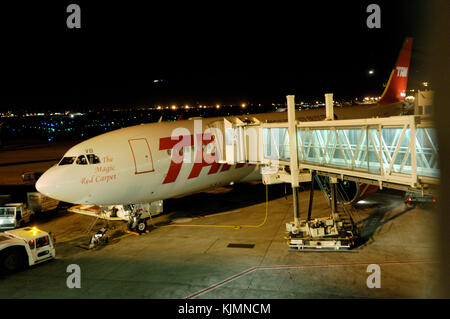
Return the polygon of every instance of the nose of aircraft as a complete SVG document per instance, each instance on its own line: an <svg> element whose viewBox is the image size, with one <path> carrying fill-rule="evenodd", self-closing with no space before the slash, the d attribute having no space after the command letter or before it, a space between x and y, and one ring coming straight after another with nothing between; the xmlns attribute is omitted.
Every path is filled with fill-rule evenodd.
<svg viewBox="0 0 450 319"><path fill-rule="evenodd" d="M56 182L53 170L51 168L42 175L41 176L36 183L36 189L41 193L48 197L56 199L61 200L57 195L58 185Z"/></svg>
<svg viewBox="0 0 450 319"><path fill-rule="evenodd" d="M62 201L71 203L75 203L79 199L79 195L73 186L75 180L72 175L70 169L68 170L62 167L57 166L53 166L42 175L37 181L35 186L38 191L48 197Z"/></svg>
<svg viewBox="0 0 450 319"><path fill-rule="evenodd" d="M91 190L86 184L84 187L80 187L80 181L79 172L68 165L68 167L62 166L53 166L42 175L36 182L35 186L38 191L48 197L69 203L78 204L86 204L89 198L91 200Z"/></svg>

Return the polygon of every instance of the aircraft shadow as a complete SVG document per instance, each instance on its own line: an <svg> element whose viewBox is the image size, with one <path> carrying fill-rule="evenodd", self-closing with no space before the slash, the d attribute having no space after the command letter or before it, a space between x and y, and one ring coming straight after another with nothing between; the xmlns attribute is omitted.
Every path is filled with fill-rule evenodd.
<svg viewBox="0 0 450 319"><path fill-rule="evenodd" d="M414 207L407 207L402 211L392 216L388 217L390 210L388 207L380 207L375 210L371 215L357 222L356 224L358 228L360 236L360 239L357 245L358 248L372 244L374 241L374 234L378 231L382 229L386 224L395 219L405 214Z"/></svg>
<svg viewBox="0 0 450 319"><path fill-rule="evenodd" d="M266 185L259 183L243 183L231 186L227 186L215 189L217 192L211 190L197 193L178 198L169 199L164 201L164 212L170 214L171 218L189 217L193 218L215 214L238 209L266 202L265 189ZM269 201L287 196L292 193L291 186L284 184L277 184L273 185L269 185L268 194Z"/></svg>

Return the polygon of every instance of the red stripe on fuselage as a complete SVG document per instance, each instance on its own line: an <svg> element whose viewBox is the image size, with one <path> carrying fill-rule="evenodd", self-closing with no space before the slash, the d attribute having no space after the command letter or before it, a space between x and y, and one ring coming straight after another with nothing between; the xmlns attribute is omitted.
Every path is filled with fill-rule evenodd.
<svg viewBox="0 0 450 319"><path fill-rule="evenodd" d="M172 156L171 161L168 172L163 182L163 184L171 183L175 181L180 173L183 162L183 148L189 146L193 145L193 135L187 135L183 136L179 136L179 140L171 137L160 138L160 143L159 150L165 150L172 149Z"/></svg>
<svg viewBox="0 0 450 319"><path fill-rule="evenodd" d="M222 169L221 168L220 172L228 171L231 167L231 165L227 164L223 164Z"/></svg>
<svg viewBox="0 0 450 319"><path fill-rule="evenodd" d="M175 182L181 170L183 163L183 151L185 147L194 146L194 135L186 135L184 136L179 136L178 139L170 137L161 138L160 143L159 150L165 150L172 149L172 157L168 172L163 182L165 184ZM210 134L197 134L197 145L202 147L198 147L195 151L195 160L188 178L189 179L195 178L199 176L203 167L211 166L208 175L216 173L219 171L221 164L218 163L216 153L205 154L204 150L207 146L209 144L214 141L214 137ZM231 166L225 163L222 167L221 172L229 170ZM238 164L237 167L241 167L246 164Z"/></svg>

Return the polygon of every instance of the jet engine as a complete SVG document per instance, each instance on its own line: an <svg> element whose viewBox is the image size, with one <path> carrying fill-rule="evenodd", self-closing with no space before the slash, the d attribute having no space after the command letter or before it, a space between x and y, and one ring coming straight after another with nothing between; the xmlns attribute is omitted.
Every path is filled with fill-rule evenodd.
<svg viewBox="0 0 450 319"><path fill-rule="evenodd" d="M353 181L343 180L338 180L337 187L337 196L339 201L345 204L352 204L357 202L367 197L376 192L379 188L378 186L361 183ZM330 184L329 177L317 175L316 180L321 189L325 192L330 196L331 190Z"/></svg>

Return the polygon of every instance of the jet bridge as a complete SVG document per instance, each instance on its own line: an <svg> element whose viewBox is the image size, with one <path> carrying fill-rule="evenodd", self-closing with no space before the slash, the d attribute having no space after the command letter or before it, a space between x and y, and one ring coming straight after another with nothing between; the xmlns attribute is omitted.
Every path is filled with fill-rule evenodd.
<svg viewBox="0 0 450 319"><path fill-rule="evenodd" d="M409 115L383 118L314 121L306 122L293 121L295 136L290 138L289 121L279 122L261 122L255 118L243 121L237 117L232 117L210 124L208 128L216 128L220 132L214 131L215 139L218 143L217 151L218 161L232 165L242 163L261 164L261 170L265 182L269 184L279 182L294 182L311 180L304 176L314 170L317 174L377 185L381 188L386 187L421 192L431 192L439 183L439 151L436 131L429 117Z"/></svg>
<svg viewBox="0 0 450 319"><path fill-rule="evenodd" d="M430 120L419 116L395 116L397 117L347 120L305 122L296 123L297 157L297 166L299 171L307 170L334 177L376 184L380 187L401 188L411 188L417 191L428 191L439 184L439 159L436 132ZM279 174L272 167L280 169L291 166L291 148L288 127L288 123L262 123L263 156L261 162L265 166L261 169L267 180L274 174Z"/></svg>
<svg viewBox="0 0 450 319"><path fill-rule="evenodd" d="M326 94L326 120L320 121L301 122L295 120L295 111L294 96L288 96L288 121L261 122L255 118L232 117L211 124L209 128L215 128L215 140L220 144L217 153L220 163L234 164L247 162L260 165L264 184L291 183L293 189L294 211L294 222L286 225L291 235L289 246L296 249L349 248L354 244L352 239L357 230L353 229L344 229L336 204L336 184L338 180L347 180L383 187L430 194L435 192L439 183L439 151L436 132L430 117L413 115L363 119L333 120L332 94ZM300 182L313 181L312 173L330 177L331 183L332 216L321 220L308 220L300 220L298 205L298 187Z"/></svg>

